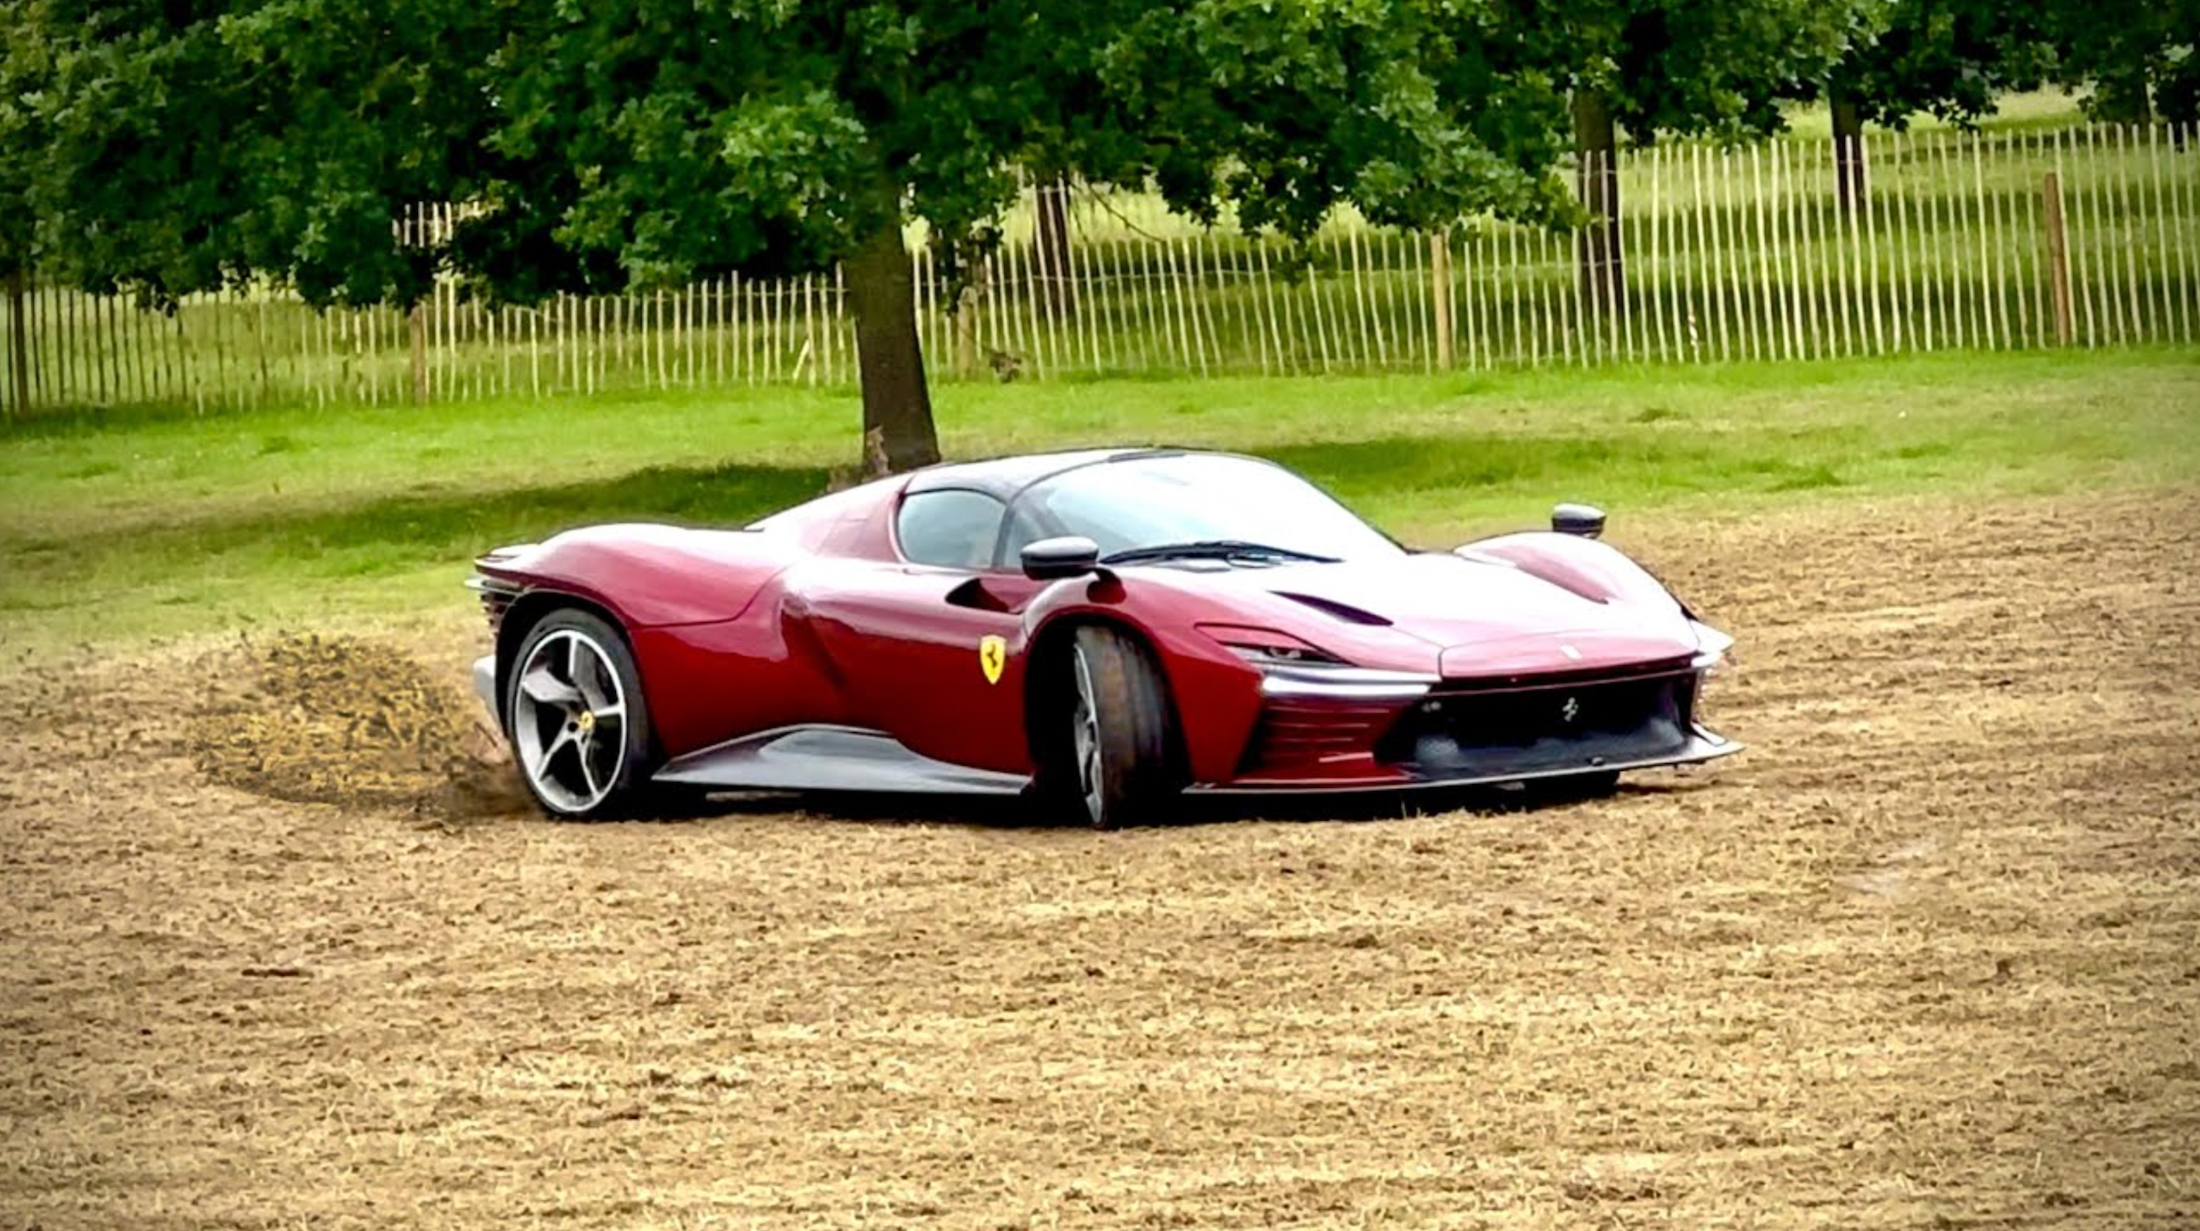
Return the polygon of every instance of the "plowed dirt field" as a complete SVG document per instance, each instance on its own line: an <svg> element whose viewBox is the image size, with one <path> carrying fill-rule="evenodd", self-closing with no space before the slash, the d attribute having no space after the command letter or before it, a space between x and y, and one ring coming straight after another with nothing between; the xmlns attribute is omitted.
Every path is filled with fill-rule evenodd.
<svg viewBox="0 0 2200 1231"><path fill-rule="evenodd" d="M1753 749L1701 773L1644 775L1607 800L1513 811L1489 799L1434 814L1232 818L1107 834L1034 826L1007 812L809 811L753 801L693 822L555 825L522 812L460 681L480 632L458 616L427 634L274 638L0 666L11 703L0 736L0 1226L73 1227L1887 1227L2200 1226L2200 495L1832 506L1753 521L1619 526L1617 536L1743 645L1710 699L1713 720Z"/></svg>

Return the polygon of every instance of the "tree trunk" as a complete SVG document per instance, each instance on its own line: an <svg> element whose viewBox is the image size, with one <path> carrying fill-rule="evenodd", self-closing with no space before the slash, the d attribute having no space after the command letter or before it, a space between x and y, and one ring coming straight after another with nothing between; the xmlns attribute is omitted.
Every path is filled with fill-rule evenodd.
<svg viewBox="0 0 2200 1231"><path fill-rule="evenodd" d="M1837 174L1837 191L1840 208L1844 215L1854 210L1862 203L1868 186L1862 155L1860 107L1856 103L1835 98L1831 106L1834 146Z"/></svg>
<svg viewBox="0 0 2200 1231"><path fill-rule="evenodd" d="M1069 184L1065 178L1057 177L1041 184L1036 193L1034 266L1041 278L1041 301L1050 317L1063 318L1073 314L1075 290L1070 278Z"/></svg>
<svg viewBox="0 0 2200 1231"><path fill-rule="evenodd" d="M974 281L960 288L955 311L955 372L961 379L975 379L979 372L978 345L978 316L982 294L980 282ZM982 279L984 270L981 265L974 277Z"/></svg>
<svg viewBox="0 0 2200 1231"><path fill-rule="evenodd" d="M940 455L915 319L914 281L896 212L888 210L884 220L846 261L849 294L855 323L864 418L864 465L869 472L899 472L939 461Z"/></svg>
<svg viewBox="0 0 2200 1231"><path fill-rule="evenodd" d="M25 312L26 302L26 275L22 267L10 271L7 289L10 313L10 335L8 340L13 390L12 406L16 417L27 419L30 413L27 341Z"/></svg>
<svg viewBox="0 0 2200 1231"><path fill-rule="evenodd" d="M1621 202L1616 160L1615 126L1608 99L1600 91L1577 91L1572 102L1576 149L1579 160L1579 197L1591 218L1579 237L1579 272L1583 302L1599 312L1615 309L1625 296L1624 262L1619 224Z"/></svg>

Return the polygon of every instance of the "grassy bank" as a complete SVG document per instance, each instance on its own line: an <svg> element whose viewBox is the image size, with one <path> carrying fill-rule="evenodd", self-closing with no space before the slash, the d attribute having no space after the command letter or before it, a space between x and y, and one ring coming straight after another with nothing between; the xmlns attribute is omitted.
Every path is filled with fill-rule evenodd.
<svg viewBox="0 0 2200 1231"><path fill-rule="evenodd" d="M1536 520L1554 498L1596 499L1626 516L1748 510L1768 503L1938 493L1979 494L2182 484L2200 479L2200 356L2183 349L2076 356L1953 357L1469 376L1174 380L944 387L938 412L949 454L968 456L1104 442L1175 442L1260 452L1303 470L1403 537L1432 544ZM466 560L479 549L589 522L630 518L733 525L816 492L854 452L855 401L849 390L770 390L727 396L646 396L329 412L295 409L212 417L54 420L0 434L0 645L36 647L282 623L321 623L460 607Z"/></svg>

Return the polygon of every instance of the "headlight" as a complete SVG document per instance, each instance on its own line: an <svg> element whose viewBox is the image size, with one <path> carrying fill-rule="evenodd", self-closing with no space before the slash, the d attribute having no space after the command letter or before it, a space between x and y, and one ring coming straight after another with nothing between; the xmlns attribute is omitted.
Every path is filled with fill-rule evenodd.
<svg viewBox="0 0 2200 1231"><path fill-rule="evenodd" d="M1312 664L1342 666L1342 661L1323 651L1303 645L1277 645L1243 644L1225 641L1225 646L1251 664L1263 668L1300 666Z"/></svg>
<svg viewBox="0 0 2200 1231"><path fill-rule="evenodd" d="M1199 629L1262 672L1262 691L1265 696L1331 698L1343 700L1410 700L1423 696L1438 677L1429 674L1358 667L1291 635L1273 630L1223 625L1201 625Z"/></svg>

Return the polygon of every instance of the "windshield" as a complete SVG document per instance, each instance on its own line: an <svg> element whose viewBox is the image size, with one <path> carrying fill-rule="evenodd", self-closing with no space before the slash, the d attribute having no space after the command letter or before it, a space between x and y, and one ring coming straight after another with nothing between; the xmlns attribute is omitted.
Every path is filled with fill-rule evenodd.
<svg viewBox="0 0 2200 1231"><path fill-rule="evenodd" d="M1403 554L1403 549L1316 487L1279 466L1252 459L1202 454L1162 454L1083 466L1036 483L1016 498L1006 555L1013 561L1028 542L1059 535L1080 535L1094 540L1103 557L1171 545L1225 541L1264 545L1301 555L1346 559Z"/></svg>

